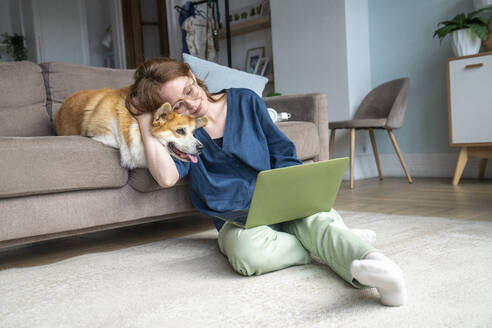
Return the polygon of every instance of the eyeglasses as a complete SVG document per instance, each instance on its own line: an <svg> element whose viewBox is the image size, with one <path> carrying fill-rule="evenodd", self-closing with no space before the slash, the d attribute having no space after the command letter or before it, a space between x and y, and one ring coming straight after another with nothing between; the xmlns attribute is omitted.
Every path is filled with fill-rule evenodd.
<svg viewBox="0 0 492 328"><path fill-rule="evenodd" d="M173 111L179 113L177 114L181 114L184 112L185 106L185 100L192 101L193 101L199 98L199 93L198 86L195 80L193 79L192 78L192 83L184 87L184 97L177 102L172 108Z"/></svg>

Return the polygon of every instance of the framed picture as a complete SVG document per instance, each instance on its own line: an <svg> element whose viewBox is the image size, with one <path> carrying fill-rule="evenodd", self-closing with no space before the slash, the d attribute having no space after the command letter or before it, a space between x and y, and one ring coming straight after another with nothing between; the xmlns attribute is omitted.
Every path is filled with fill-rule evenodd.
<svg viewBox="0 0 492 328"><path fill-rule="evenodd" d="M269 57L263 57L258 60L255 68L254 73L255 74L259 75L264 76L265 72L269 62Z"/></svg>
<svg viewBox="0 0 492 328"><path fill-rule="evenodd" d="M247 52L246 59L246 66L245 68L246 72L250 73L254 73L258 60L264 56L264 47L256 47L258 48L253 48L248 50Z"/></svg>

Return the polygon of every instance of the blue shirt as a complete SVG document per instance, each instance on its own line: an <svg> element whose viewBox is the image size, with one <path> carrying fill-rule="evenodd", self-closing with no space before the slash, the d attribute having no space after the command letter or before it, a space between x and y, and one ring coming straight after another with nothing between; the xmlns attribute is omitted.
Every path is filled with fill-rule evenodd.
<svg viewBox="0 0 492 328"><path fill-rule="evenodd" d="M174 159L181 179L189 175L189 185L190 197L193 204L199 211L212 217L216 227L219 231L225 221L213 217L218 213L249 207L255 186L257 174L261 171L276 168L302 164L297 157L295 146L278 128L270 118L265 103L256 93L248 89L227 89L227 114L222 147L218 146L203 128L195 130L195 136L204 146L202 154L198 158L198 163L184 162Z"/></svg>

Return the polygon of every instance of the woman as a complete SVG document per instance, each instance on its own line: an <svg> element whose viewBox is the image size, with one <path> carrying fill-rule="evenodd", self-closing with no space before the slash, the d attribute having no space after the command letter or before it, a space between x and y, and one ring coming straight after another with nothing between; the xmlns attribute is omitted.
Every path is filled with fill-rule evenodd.
<svg viewBox="0 0 492 328"><path fill-rule="evenodd" d="M166 58L155 58L147 61L137 69L129 100L141 130L149 171L159 185L170 188L181 178L188 174L191 200L196 208L213 218L216 213L245 208L249 206L258 172L268 169L303 164L297 157L294 144L278 129L269 117L265 104L253 91L245 89L228 89L213 95L208 92L202 81L196 78L186 64ZM220 250L228 259L234 270L244 275L262 274L294 265L306 264L311 261L311 255L318 258L356 288L371 286L377 288L383 304L391 306L400 306L406 302L406 288L401 270L397 265L374 248L367 240L376 236L371 230L349 230L336 211L332 210L281 224L245 229L214 219L214 223L219 232L218 241ZM204 147L197 164L174 160L166 149L150 133L152 118L151 112L164 102L169 102L175 112L196 117L207 115L208 125L195 131L195 137L203 143Z"/></svg>

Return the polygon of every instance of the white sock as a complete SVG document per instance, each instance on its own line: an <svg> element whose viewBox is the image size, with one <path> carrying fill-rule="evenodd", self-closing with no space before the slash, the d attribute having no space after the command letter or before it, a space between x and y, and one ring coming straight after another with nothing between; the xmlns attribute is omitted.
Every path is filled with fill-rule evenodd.
<svg viewBox="0 0 492 328"><path fill-rule="evenodd" d="M407 300L407 293L402 271L394 262L379 252L371 252L363 260L354 260L351 265L350 271L354 278L358 280L362 284L373 287L375 287L380 295L382 304L389 306L400 306L405 304Z"/></svg>
<svg viewBox="0 0 492 328"><path fill-rule="evenodd" d="M361 239L371 244L374 244L376 241L376 234L374 231L367 229L351 229L351 231L355 234Z"/></svg>

